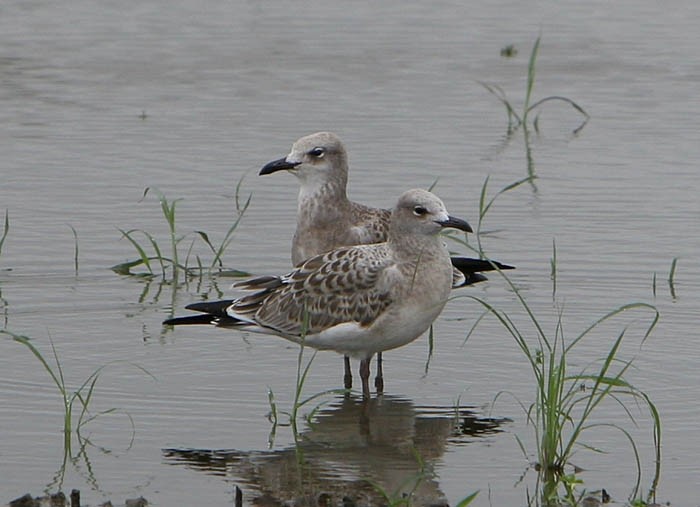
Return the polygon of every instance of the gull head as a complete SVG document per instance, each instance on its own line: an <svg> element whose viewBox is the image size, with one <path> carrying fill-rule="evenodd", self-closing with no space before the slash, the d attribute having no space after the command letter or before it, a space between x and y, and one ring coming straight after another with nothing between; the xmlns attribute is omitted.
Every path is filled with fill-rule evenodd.
<svg viewBox="0 0 700 507"><path fill-rule="evenodd" d="M428 191L421 189L412 189L401 195L396 206L392 212L391 227L395 232L401 234L414 233L429 235L434 235L444 228L455 228L467 232L473 232L469 224L464 220L449 215L443 202L435 195Z"/></svg>
<svg viewBox="0 0 700 507"><path fill-rule="evenodd" d="M301 138L294 143L290 152L286 157L268 163L260 171L259 175L266 175L282 170L286 170L299 178L303 184L322 185L327 182L337 181L343 185L347 182L348 161L345 149L341 141L335 134L328 132L319 132Z"/></svg>

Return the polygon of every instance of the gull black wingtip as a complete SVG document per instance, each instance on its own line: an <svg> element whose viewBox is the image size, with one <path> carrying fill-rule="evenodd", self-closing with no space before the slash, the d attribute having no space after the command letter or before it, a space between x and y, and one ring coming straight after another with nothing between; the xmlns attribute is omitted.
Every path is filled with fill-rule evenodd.
<svg viewBox="0 0 700 507"><path fill-rule="evenodd" d="M280 158L282 159L275 160L268 163L260 170L259 175L264 175L271 174L283 170L288 170L293 169L300 164L298 163L292 163L287 161L286 158Z"/></svg>
<svg viewBox="0 0 700 507"><path fill-rule="evenodd" d="M453 266L465 274L487 271L506 270L510 270L515 269L515 266L508 265L491 259L479 259L464 257L458 257L454 256L450 258Z"/></svg>
<svg viewBox="0 0 700 507"><path fill-rule="evenodd" d="M452 216L448 216L448 219L443 221L435 221L443 227L455 228L463 231L472 233L474 231L469 224L465 220Z"/></svg>
<svg viewBox="0 0 700 507"><path fill-rule="evenodd" d="M510 265L504 264L494 260L484 259L478 259L463 257L451 257L452 265L464 275L464 281L459 285L452 286L457 288L475 284L489 279L481 272L516 269Z"/></svg>
<svg viewBox="0 0 700 507"><path fill-rule="evenodd" d="M227 309L235 300L223 300L210 302L207 301L189 304L186 309L200 312L199 314L180 317L169 318L162 322L163 325L170 326L185 325L212 324L224 327L227 325L235 324L239 322L238 320L229 316L226 312Z"/></svg>
<svg viewBox="0 0 700 507"><path fill-rule="evenodd" d="M181 317L175 317L167 319L162 322L162 325L167 326L190 325L199 325L214 324L217 317L212 315L206 314L196 314L198 315L193 315Z"/></svg>

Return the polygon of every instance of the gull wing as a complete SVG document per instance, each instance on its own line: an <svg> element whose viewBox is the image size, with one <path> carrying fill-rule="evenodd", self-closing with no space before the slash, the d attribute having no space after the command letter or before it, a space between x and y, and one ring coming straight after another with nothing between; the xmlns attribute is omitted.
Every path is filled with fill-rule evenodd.
<svg viewBox="0 0 700 507"><path fill-rule="evenodd" d="M377 244L344 248L311 258L285 277L263 277L238 285L247 288L255 288L257 279L266 288L236 301L228 310L230 316L252 322L280 333L294 336L317 333L343 323L354 322L367 327L391 304L393 289L397 282L395 263L386 244Z"/></svg>

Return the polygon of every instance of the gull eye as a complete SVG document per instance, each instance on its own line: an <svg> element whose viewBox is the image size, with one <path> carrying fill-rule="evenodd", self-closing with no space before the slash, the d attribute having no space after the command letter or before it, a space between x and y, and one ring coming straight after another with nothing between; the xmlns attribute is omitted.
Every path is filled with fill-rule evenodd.
<svg viewBox="0 0 700 507"><path fill-rule="evenodd" d="M414 215L418 216L422 216L429 212L428 211L425 207L418 205L413 208L413 211Z"/></svg>
<svg viewBox="0 0 700 507"><path fill-rule="evenodd" d="M322 158L325 154L325 149L321 147L316 147L311 150L308 153L312 156L316 158Z"/></svg>

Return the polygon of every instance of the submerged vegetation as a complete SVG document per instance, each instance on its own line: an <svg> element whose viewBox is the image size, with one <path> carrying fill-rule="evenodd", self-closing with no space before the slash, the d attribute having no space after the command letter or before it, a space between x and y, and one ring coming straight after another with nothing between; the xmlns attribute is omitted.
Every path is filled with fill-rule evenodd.
<svg viewBox="0 0 700 507"><path fill-rule="evenodd" d="M123 238L127 239L135 249L138 255L138 259L117 264L110 269L122 275L156 276L156 269L158 269L163 280L176 281L181 273L187 276L200 276L213 271L224 272L223 256L233 239L233 235L252 199L251 193L243 203L239 200L242 178L236 188L235 200L236 208L236 217L218 246L212 242L207 232L198 230L183 234L177 229L176 214L176 207L181 198L170 200L157 189L149 187L145 189L141 201L145 199L147 195L151 191L157 195L168 230L168 243L166 247L161 246L154 234L142 229L132 229L126 230L119 228ZM197 238L204 243L213 256L206 264L199 254L194 254L194 265L190 264ZM244 276L248 273L233 270L223 273L233 276ZM185 250L181 244L193 235L196 235L189 242ZM141 266L147 271L135 272L131 270Z"/></svg>

